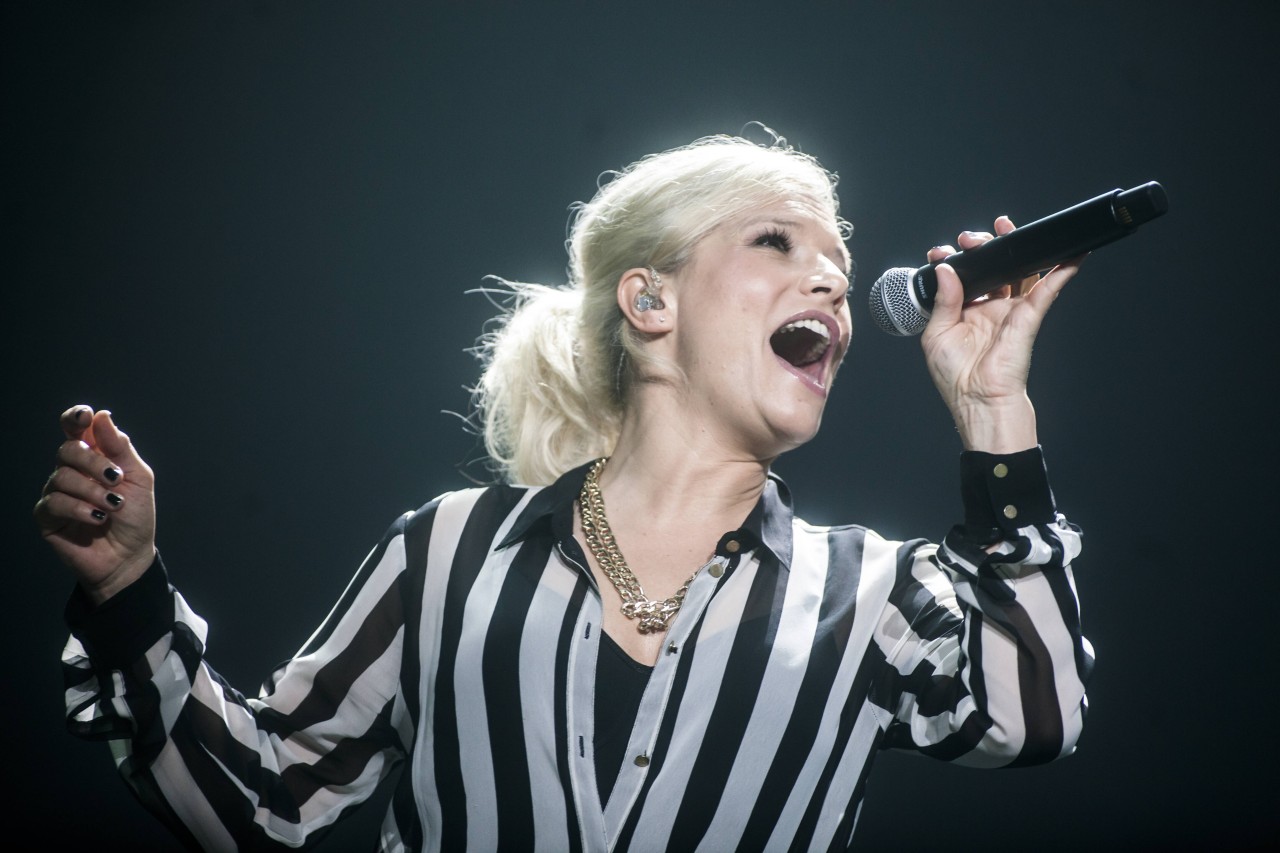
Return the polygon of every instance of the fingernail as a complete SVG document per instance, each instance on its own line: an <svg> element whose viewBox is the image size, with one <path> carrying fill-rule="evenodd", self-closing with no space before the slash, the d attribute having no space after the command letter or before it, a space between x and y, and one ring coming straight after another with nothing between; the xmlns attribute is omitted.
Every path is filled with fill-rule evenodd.
<svg viewBox="0 0 1280 853"><path fill-rule="evenodd" d="M91 513L92 517L99 521L104 521L107 517L105 511L98 509L94 509Z"/></svg>
<svg viewBox="0 0 1280 853"><path fill-rule="evenodd" d="M123 498L117 494L113 493L107 493L106 498L107 502L113 507L118 508L123 502Z"/></svg>
<svg viewBox="0 0 1280 853"><path fill-rule="evenodd" d="M104 470L103 475L108 481L113 483L117 481L121 475L121 472L118 468L110 467Z"/></svg>

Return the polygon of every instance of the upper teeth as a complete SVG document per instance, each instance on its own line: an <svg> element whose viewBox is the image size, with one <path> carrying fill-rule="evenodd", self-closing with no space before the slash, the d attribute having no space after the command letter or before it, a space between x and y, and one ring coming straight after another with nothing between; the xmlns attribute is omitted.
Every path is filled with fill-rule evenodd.
<svg viewBox="0 0 1280 853"><path fill-rule="evenodd" d="M804 319L786 324L778 331L787 332L802 328L811 331L825 339L829 339L830 333L826 325L815 319Z"/></svg>

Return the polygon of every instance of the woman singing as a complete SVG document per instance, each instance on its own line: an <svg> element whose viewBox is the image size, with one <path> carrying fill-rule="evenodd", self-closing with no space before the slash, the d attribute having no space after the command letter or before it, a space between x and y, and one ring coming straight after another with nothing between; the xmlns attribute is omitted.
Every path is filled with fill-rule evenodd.
<svg viewBox="0 0 1280 853"><path fill-rule="evenodd" d="M788 488L769 472L775 458L813 438L850 339L849 260L831 174L781 141L769 146L718 136L641 160L610 180L573 220L567 288L516 285L516 308L484 342L485 366L476 401L488 449L506 484L449 493L398 519L365 561L325 622L253 700L228 687L203 658L207 626L170 584L154 544L153 474L107 412L76 406L62 417L68 438L35 513L43 534L79 582L68 610L73 636L66 649L68 725L79 735L109 739L120 770L144 802L187 842L212 849L311 843L403 763L379 842L381 850L619 850L842 849L850 845L872 755L891 746L980 767L1027 765L1070 754L1081 729L1092 651L1082 635L1070 566L1080 535L1054 508L1025 386L1032 344L1042 319L1076 264L967 305L950 267L941 267L937 303L922 343L928 367L962 437L962 521L937 543L888 541L860 526L817 527L793 516ZM958 246L970 249L993 235L964 233Z"/></svg>

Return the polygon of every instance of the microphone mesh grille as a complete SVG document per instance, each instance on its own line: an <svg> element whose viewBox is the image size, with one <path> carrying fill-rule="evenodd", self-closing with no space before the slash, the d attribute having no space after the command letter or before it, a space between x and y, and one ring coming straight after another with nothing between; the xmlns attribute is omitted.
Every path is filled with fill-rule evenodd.
<svg viewBox="0 0 1280 853"><path fill-rule="evenodd" d="M915 269L905 268L895 268L887 271L874 283L869 292L869 308L874 321L879 328L892 335L903 336L918 335L928 323L928 315L922 312L910 296L909 284Z"/></svg>

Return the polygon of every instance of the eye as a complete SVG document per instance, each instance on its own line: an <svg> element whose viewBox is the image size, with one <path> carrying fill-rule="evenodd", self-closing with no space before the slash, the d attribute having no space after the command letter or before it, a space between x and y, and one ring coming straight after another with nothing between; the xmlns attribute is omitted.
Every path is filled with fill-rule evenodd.
<svg viewBox="0 0 1280 853"><path fill-rule="evenodd" d="M789 253L793 246L790 236L784 231L775 227L771 227L754 239L752 245L769 247L774 248L784 253Z"/></svg>

